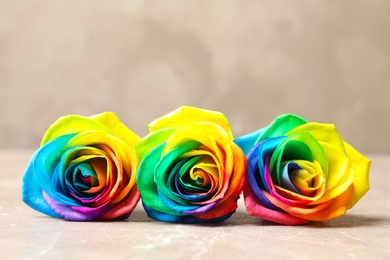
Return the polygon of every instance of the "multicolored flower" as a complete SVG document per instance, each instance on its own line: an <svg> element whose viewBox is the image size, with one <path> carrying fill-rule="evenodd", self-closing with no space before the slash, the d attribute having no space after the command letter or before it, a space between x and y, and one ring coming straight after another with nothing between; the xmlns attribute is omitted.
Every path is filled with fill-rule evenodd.
<svg viewBox="0 0 390 260"><path fill-rule="evenodd" d="M28 165L23 178L22 196L25 203L34 209L50 216L75 221L123 219L130 215L140 198L139 192L136 186L136 173L138 166L138 160L134 147L141 139L123 124L114 113L107 112L89 117L74 115L66 116L59 119L50 127L43 138L41 146L33 155Z"/></svg>
<svg viewBox="0 0 390 260"><path fill-rule="evenodd" d="M235 141L248 157L247 181L244 188L244 196L246 208L249 214L263 219L283 224L295 225L313 221L329 220L343 215L346 211L354 206L357 202L369 189L368 178L370 160L363 156L342 139L334 125L309 122L295 115L282 115L274 120L270 125L257 131L239 138Z"/></svg>
<svg viewBox="0 0 390 260"><path fill-rule="evenodd" d="M240 148L233 141L233 136L228 121L222 113L185 106L155 120L149 125L150 133L135 147L141 161L137 175L137 184L140 191L144 207L149 217L157 220L169 222L198 223L213 222L225 220L233 214L237 207L237 200L242 190L245 179L246 159Z"/></svg>

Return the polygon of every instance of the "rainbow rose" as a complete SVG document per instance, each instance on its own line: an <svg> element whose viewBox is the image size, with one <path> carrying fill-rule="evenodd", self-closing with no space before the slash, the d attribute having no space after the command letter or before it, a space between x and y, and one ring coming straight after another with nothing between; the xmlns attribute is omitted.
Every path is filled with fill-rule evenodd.
<svg viewBox="0 0 390 260"><path fill-rule="evenodd" d="M124 219L128 217L140 199L139 191L136 186L136 173L138 166L138 160L134 147L141 139L124 125L120 121L114 113L107 112L89 117L85 117L76 115L66 116L59 119L50 127L43 138L41 146L33 155L28 165L23 178L22 197L24 202L33 209L53 217L74 221Z"/></svg>
<svg viewBox="0 0 390 260"><path fill-rule="evenodd" d="M137 185L140 191L144 208L148 216L159 221L189 223L202 223L222 221L231 216L237 208L237 199L242 191L245 179L246 159L240 148L233 141L233 137L228 120L221 113L185 106L155 120L149 126L150 134L143 139L136 147L140 161L140 165L137 174Z"/></svg>
<svg viewBox="0 0 390 260"><path fill-rule="evenodd" d="M342 139L334 125L309 122L295 115L282 115L275 119L269 126L239 138L235 141L242 149L247 156L248 162L247 175L247 181L244 188L244 198L247 211L250 215L282 224L295 225L313 221L329 220L341 216L357 202L369 190L368 177L370 160L359 153Z"/></svg>

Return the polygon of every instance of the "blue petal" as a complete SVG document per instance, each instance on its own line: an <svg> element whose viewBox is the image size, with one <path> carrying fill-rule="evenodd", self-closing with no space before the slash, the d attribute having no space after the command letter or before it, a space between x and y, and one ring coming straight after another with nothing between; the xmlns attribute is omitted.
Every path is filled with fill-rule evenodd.
<svg viewBox="0 0 390 260"><path fill-rule="evenodd" d="M265 197L261 191L261 189L267 191L268 193L270 192L269 188L266 184L265 177L265 169L264 171L265 163L265 158L272 155L272 153L276 148L281 141L287 137L281 136L283 137L278 137L266 139L262 141L258 144L248 153L247 158L248 156L247 180L253 191L256 195L259 200L268 208L275 210L279 210L281 209L275 206Z"/></svg>
<svg viewBox="0 0 390 260"><path fill-rule="evenodd" d="M246 156L252 148L256 145L256 141L258 138L266 128L261 128L263 129L260 129L251 133L241 136L240 137L235 139L234 141L241 149Z"/></svg>
<svg viewBox="0 0 390 260"><path fill-rule="evenodd" d="M301 194L301 193L297 187L293 184L290 178L290 172L293 172L291 171L302 169L298 164L292 162L288 162L285 166L282 167L282 173L281 177L282 187L289 190L299 194Z"/></svg>
<svg viewBox="0 0 390 260"><path fill-rule="evenodd" d="M160 221L174 223L198 224L205 223L214 223L223 221L227 219L233 214L236 212L234 211L230 212L227 214L221 217L212 219L201 219L194 217L190 215L174 215L161 212L149 207L144 204L143 205L145 211L150 218Z"/></svg>
<svg viewBox="0 0 390 260"><path fill-rule="evenodd" d="M182 205L171 199L162 192L161 191L159 188L157 188L159 196L161 200L166 206L175 211L179 213L181 213L184 211L189 211L194 210L200 207L201 206L193 205Z"/></svg>
<svg viewBox="0 0 390 260"><path fill-rule="evenodd" d="M47 143L38 150L35 158L33 162L33 169L36 177L39 183L43 190L50 195L53 191L52 190L51 181L54 170L61 158L63 152L63 148L74 135L75 134L65 135L57 138Z"/></svg>
<svg viewBox="0 0 390 260"><path fill-rule="evenodd" d="M51 170L55 165L58 160L59 153L62 147L67 143L71 136L67 136L58 138L38 149L31 158L28 164L22 179L22 200L30 207L44 214L54 217L61 218L61 216L54 212L45 200L42 194L42 189L50 189L50 180ZM44 169L42 170L36 170L38 169Z"/></svg>

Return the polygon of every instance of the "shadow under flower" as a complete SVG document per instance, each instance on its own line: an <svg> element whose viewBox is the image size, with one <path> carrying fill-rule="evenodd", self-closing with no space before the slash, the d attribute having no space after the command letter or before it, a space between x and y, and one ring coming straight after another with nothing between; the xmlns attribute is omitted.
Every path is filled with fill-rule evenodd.
<svg viewBox="0 0 390 260"><path fill-rule="evenodd" d="M299 226L311 228L343 228L364 227L368 227L379 226L385 223L389 223L389 220L382 217L369 216L363 215L358 215L349 214L327 221L315 221L307 223L300 225L296 225ZM275 223L270 221L254 218L255 220L248 221L241 224L251 224L265 226L284 226L286 225Z"/></svg>
<svg viewBox="0 0 390 260"><path fill-rule="evenodd" d="M140 209L135 209L131 214L129 218L125 221L134 222L151 222L155 221L147 216L146 212Z"/></svg>
<svg viewBox="0 0 390 260"><path fill-rule="evenodd" d="M389 219L381 217L363 215L349 214L331 220L325 221L315 221L304 224L297 226L303 226L311 228L339 228L366 227L379 226L389 222ZM227 226L234 225L246 225L269 226L285 226L285 225L257 218L250 215L244 212L239 211L234 214L230 218L223 222L217 224L219 226L223 225Z"/></svg>
<svg viewBox="0 0 390 260"><path fill-rule="evenodd" d="M385 223L389 223L389 219L388 219L381 217L362 215L351 214L347 214L345 215L340 217L332 220L326 221L312 222L306 225L309 227L318 228L342 228L363 227L370 227L383 225Z"/></svg>
<svg viewBox="0 0 390 260"><path fill-rule="evenodd" d="M327 221L315 221L308 223L300 225L298 226L304 226L310 228L346 228L359 227L366 226L366 227L383 225L385 223L389 223L389 219L381 217L362 215L351 214L347 214L338 218ZM211 227L232 226L248 225L259 226L286 226L284 225L261 219L251 216L245 212L237 211L231 217L224 221L213 223L191 224L187 224L185 225L207 226ZM142 210L135 209L126 221L133 222L159 222L155 220L148 217L146 213ZM174 223L166 223L169 224L176 224Z"/></svg>

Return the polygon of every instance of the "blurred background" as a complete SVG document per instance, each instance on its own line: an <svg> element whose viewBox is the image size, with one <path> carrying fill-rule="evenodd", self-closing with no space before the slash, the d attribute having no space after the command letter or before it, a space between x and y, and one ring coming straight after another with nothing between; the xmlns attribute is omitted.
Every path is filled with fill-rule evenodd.
<svg viewBox="0 0 390 260"><path fill-rule="evenodd" d="M390 15L390 1L370 0L330 1L326 0L286 1L265 0L187 1L149 1L145 0L101 1L50 0L18 1L0 0L0 148L37 148L47 128L60 116L71 114L90 115L106 111L114 111L124 123L141 137L147 134L147 123L185 104L223 112L230 121L236 137L267 125L278 115L284 113L295 113L309 120L335 124L346 141L363 153L390 153Z"/></svg>

